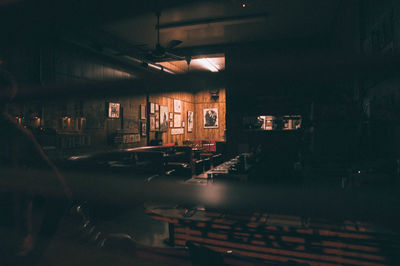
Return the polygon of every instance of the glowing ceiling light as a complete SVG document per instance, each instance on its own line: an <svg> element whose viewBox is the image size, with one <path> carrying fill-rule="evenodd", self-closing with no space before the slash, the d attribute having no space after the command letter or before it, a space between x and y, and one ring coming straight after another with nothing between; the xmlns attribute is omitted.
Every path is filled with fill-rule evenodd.
<svg viewBox="0 0 400 266"><path fill-rule="evenodd" d="M172 71L167 68L166 69L164 66L163 71L169 73L169 74L173 74L174 76L175 72Z"/></svg>
<svg viewBox="0 0 400 266"><path fill-rule="evenodd" d="M212 72L217 72L220 70L206 58L202 58L202 59L195 60L202 65L205 68L211 71Z"/></svg>

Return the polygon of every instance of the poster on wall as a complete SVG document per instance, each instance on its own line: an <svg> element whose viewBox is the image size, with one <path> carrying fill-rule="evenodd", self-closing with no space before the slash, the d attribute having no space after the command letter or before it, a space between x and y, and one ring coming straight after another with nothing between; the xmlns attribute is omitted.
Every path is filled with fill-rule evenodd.
<svg viewBox="0 0 400 266"><path fill-rule="evenodd" d="M184 133L184 129L182 128L172 128L171 131L171 135L185 134Z"/></svg>
<svg viewBox="0 0 400 266"><path fill-rule="evenodd" d="M112 103L110 102L108 106L108 117L111 118L119 118L120 116L120 103Z"/></svg>
<svg viewBox="0 0 400 266"><path fill-rule="evenodd" d="M155 131L155 117L153 116L154 117L150 117L150 131Z"/></svg>
<svg viewBox="0 0 400 266"><path fill-rule="evenodd" d="M203 109L204 128L218 128L218 108L209 108L207 109Z"/></svg>
<svg viewBox="0 0 400 266"><path fill-rule="evenodd" d="M168 129L168 107L166 106L160 106L160 131L167 131Z"/></svg>
<svg viewBox="0 0 400 266"><path fill-rule="evenodd" d="M155 104L154 103L150 103L150 114L154 114L155 112Z"/></svg>
<svg viewBox="0 0 400 266"><path fill-rule="evenodd" d="M181 113L182 105L181 101L176 99L174 99L174 112L177 113Z"/></svg>
<svg viewBox="0 0 400 266"><path fill-rule="evenodd" d="M174 114L174 127L177 128L181 127L181 115L179 114Z"/></svg>
<svg viewBox="0 0 400 266"><path fill-rule="evenodd" d="M147 126L146 122L141 122L141 134L142 136L146 136L147 133L146 132Z"/></svg>
<svg viewBox="0 0 400 266"><path fill-rule="evenodd" d="M193 131L194 115L193 111L188 111L187 114L187 130L189 133Z"/></svg>
<svg viewBox="0 0 400 266"><path fill-rule="evenodd" d="M141 119L144 119L142 120L146 119L146 108L144 107L147 107L143 104L141 104L140 107L140 115Z"/></svg>

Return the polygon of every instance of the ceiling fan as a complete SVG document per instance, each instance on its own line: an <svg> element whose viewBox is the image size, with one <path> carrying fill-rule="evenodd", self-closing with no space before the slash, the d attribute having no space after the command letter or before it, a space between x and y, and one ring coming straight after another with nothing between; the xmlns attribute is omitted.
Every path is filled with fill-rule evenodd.
<svg viewBox="0 0 400 266"><path fill-rule="evenodd" d="M157 42L154 49L150 51L149 50L148 59L149 59L153 61L156 61L167 58L171 58L179 60L180 60L184 59L182 57L177 55L170 52L170 50L176 47L182 43L182 41L180 40L172 40L168 43L166 47L161 46L160 41L160 20L161 12L157 11L159 12L156 12L157 22L156 28L157 32Z"/></svg>

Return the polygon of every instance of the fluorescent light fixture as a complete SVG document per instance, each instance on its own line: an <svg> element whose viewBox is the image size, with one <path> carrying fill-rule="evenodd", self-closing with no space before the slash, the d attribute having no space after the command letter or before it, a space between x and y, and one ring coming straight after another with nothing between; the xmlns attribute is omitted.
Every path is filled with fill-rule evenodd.
<svg viewBox="0 0 400 266"><path fill-rule="evenodd" d="M164 67L163 70L165 72L170 73L168 74L173 74L174 76L175 72L174 72L169 69Z"/></svg>
<svg viewBox="0 0 400 266"><path fill-rule="evenodd" d="M162 67L158 65L150 63L148 63L148 67L150 67L157 70L162 70Z"/></svg>
<svg viewBox="0 0 400 266"><path fill-rule="evenodd" d="M202 58L202 59L195 60L201 65L205 68L212 72L217 72L220 70L206 58Z"/></svg>

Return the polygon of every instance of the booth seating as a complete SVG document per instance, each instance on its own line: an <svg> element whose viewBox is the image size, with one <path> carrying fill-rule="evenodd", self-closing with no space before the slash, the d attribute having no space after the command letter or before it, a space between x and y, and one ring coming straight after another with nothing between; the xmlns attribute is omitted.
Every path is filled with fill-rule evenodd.
<svg viewBox="0 0 400 266"><path fill-rule="evenodd" d="M213 167L215 167L223 163L223 161L222 154L216 154L212 156L211 159L211 163Z"/></svg>
<svg viewBox="0 0 400 266"><path fill-rule="evenodd" d="M204 171L207 171L211 169L211 162L210 158L206 158L202 161L204 161Z"/></svg>
<svg viewBox="0 0 400 266"><path fill-rule="evenodd" d="M204 172L204 161L202 160L196 160L195 163L195 174L198 175L199 175Z"/></svg>
<svg viewBox="0 0 400 266"><path fill-rule="evenodd" d="M162 152L163 156L162 162L164 163L165 169L170 174L168 175L180 176L184 178L189 178L193 175L194 171L193 151L192 151L191 147L185 146L162 146L156 146L136 148L134 149L139 151L141 150Z"/></svg>

